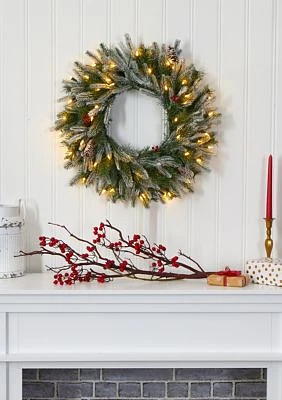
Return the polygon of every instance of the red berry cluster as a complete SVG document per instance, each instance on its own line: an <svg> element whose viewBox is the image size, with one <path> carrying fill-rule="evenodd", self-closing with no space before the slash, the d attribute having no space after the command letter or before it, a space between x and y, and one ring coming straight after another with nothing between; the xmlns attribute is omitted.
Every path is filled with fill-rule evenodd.
<svg viewBox="0 0 282 400"><path fill-rule="evenodd" d="M94 251L95 250L95 246L87 246L86 248L89 253L90 251L90 253Z"/></svg>
<svg viewBox="0 0 282 400"><path fill-rule="evenodd" d="M161 260L157 260L157 262L152 262L151 266L156 270L161 273L164 272L164 268L165 270L163 262Z"/></svg>
<svg viewBox="0 0 282 400"><path fill-rule="evenodd" d="M40 236L39 239L39 244L42 248L43 247L47 245L46 238L45 236Z"/></svg>
<svg viewBox="0 0 282 400"><path fill-rule="evenodd" d="M134 234L132 239L129 241L129 245L131 245L140 240L140 238L141 238L139 234Z"/></svg>
<svg viewBox="0 0 282 400"><path fill-rule="evenodd" d="M97 277L97 282L102 283L106 282L105 281L105 274L103 274Z"/></svg>
<svg viewBox="0 0 282 400"><path fill-rule="evenodd" d="M156 245L152 247L152 251L158 254L164 253L166 251L166 247L161 244L157 245Z"/></svg>
<svg viewBox="0 0 282 400"><path fill-rule="evenodd" d="M61 242L63 243L58 244L60 245L58 246L62 254L63 252L63 255L66 251L68 247L65 243Z"/></svg>
<svg viewBox="0 0 282 400"><path fill-rule="evenodd" d="M160 151L160 147L158 145L156 146L152 146L152 150L155 152L159 152Z"/></svg>
<svg viewBox="0 0 282 400"><path fill-rule="evenodd" d="M73 251L69 251L69 252L65 254L65 258L68 264L72 265L73 264L73 260L72 259L74 255Z"/></svg>
<svg viewBox="0 0 282 400"><path fill-rule="evenodd" d="M138 254L140 254L141 250L144 245L144 240L142 239L141 238L139 234L134 234L132 239L130 240L129 241L129 246L133 247L135 249L135 253Z"/></svg>
<svg viewBox="0 0 282 400"><path fill-rule="evenodd" d="M50 247L56 247L56 246L59 242L59 240L53 237L52 236L49 240L49 243L48 243Z"/></svg>
<svg viewBox="0 0 282 400"><path fill-rule="evenodd" d="M40 236L39 238L39 242L40 246L44 247L45 246L47 245L51 247L56 247L56 246L60 241L57 239L53 237L50 238L50 239L44 236Z"/></svg>
<svg viewBox="0 0 282 400"><path fill-rule="evenodd" d="M71 285L75 283L75 281L81 281L79 282L86 281L90 282L90 279L91 275L89 271L84 277L79 276L79 274L77 270L77 266L73 265L72 265L71 269L71 273L67 272L66 271L63 275L62 273L56 274L54 275L54 279L53 283L56 285Z"/></svg>
<svg viewBox="0 0 282 400"><path fill-rule="evenodd" d="M114 249L112 250L118 251L120 250L122 246L122 242L120 241L116 241L118 242L111 242L108 246L109 249Z"/></svg>
<svg viewBox="0 0 282 400"><path fill-rule="evenodd" d="M181 97L177 95L173 95L172 97L171 95L171 100L176 103L179 102L180 98Z"/></svg>
<svg viewBox="0 0 282 400"><path fill-rule="evenodd" d="M81 277L81 281L85 280L83 281L87 282L90 282L91 278L91 272L89 271L83 276L85 277Z"/></svg>
<svg viewBox="0 0 282 400"><path fill-rule="evenodd" d="M114 267L115 263L113 260L107 259L105 265L104 264L104 269L109 269Z"/></svg>
<svg viewBox="0 0 282 400"><path fill-rule="evenodd" d="M179 263L177 262L178 258L178 256L174 256L171 260L171 265L174 267L178 268L179 267Z"/></svg>
<svg viewBox="0 0 282 400"><path fill-rule="evenodd" d="M124 272L126 269L128 262L125 260L124 260L120 263L119 268L120 272Z"/></svg>
<svg viewBox="0 0 282 400"><path fill-rule="evenodd" d="M107 236L105 234L104 223L101 222L99 226L99 229L98 227L94 227L93 229L93 233L96 237L93 241L94 244L99 243L101 243L102 239L103 239Z"/></svg>
<svg viewBox="0 0 282 400"><path fill-rule="evenodd" d="M85 126L88 127L90 126L92 122L91 117L87 114L89 113L85 114L82 118L82 120Z"/></svg>
<svg viewBox="0 0 282 400"><path fill-rule="evenodd" d="M68 245L54 237L51 237L50 239L44 236L40 236L39 239L39 243L41 247L49 246L50 247L55 247L60 249L61 253L65 253L68 248Z"/></svg>

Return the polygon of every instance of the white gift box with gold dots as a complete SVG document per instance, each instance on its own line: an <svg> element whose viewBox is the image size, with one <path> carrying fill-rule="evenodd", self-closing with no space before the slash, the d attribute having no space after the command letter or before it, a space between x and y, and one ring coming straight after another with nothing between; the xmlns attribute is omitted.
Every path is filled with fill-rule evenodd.
<svg viewBox="0 0 282 400"><path fill-rule="evenodd" d="M278 286L282 286L282 259L272 259L264 258L262 259L258 259L248 260L245 265L245 273L249 276L251 281L258 284L264 284Z"/></svg>

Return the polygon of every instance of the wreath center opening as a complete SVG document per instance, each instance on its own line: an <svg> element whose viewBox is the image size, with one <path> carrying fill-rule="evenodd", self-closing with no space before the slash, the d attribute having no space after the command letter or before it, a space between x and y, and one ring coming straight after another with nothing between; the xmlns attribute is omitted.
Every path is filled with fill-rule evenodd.
<svg viewBox="0 0 282 400"><path fill-rule="evenodd" d="M140 151L144 147L152 147L157 145L162 141L165 130L166 116L164 111L158 100L149 95L143 93L136 90L131 90L126 92L125 92L116 97L111 110L111 127L110 132L112 137L117 141L123 145L128 145Z"/></svg>

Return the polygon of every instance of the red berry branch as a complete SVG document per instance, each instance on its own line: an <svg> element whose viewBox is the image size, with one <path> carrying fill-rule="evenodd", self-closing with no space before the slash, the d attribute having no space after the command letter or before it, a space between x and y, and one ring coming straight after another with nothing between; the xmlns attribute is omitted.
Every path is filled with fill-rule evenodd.
<svg viewBox="0 0 282 400"><path fill-rule="evenodd" d="M64 241L54 237L39 236L39 240L40 250L29 252L20 251L20 256L49 254L47 255L58 256L63 259L63 266L55 267L48 267L48 269L54 272L54 279L53 283L56 285L71 285L77 282L89 282L95 280L101 283L122 277L147 280L165 280L198 279L207 277L207 273L203 269L197 262L190 257L179 251L179 254L172 257L168 257L165 245L159 244L155 244L151 245L146 236L137 234L130 237L125 238L121 230L115 227L107 219L106 223L101 222L100 225L93 228L93 237L92 241L88 241L73 234L66 226L53 223L48 224L58 226L64 230L73 238L84 244L84 250L81 252L76 250ZM107 249L107 254L111 253L112 257L104 256L101 252L102 248ZM142 267L137 266L140 258L146 266ZM110 239L115 233L115 240Z"/></svg>

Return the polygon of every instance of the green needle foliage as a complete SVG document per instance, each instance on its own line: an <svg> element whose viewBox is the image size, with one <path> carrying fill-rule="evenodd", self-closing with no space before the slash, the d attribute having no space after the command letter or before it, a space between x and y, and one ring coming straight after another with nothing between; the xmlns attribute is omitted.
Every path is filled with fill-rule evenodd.
<svg viewBox="0 0 282 400"><path fill-rule="evenodd" d="M203 74L180 58L179 40L172 47L155 43L147 47L141 42L136 48L127 34L124 42L118 47L107 47L103 43L95 53L87 52L90 59L89 65L75 62L74 77L64 81L65 97L60 100L65 102L64 109L57 116L56 127L62 134L62 142L66 149L66 168L75 168L76 173L70 184L94 185L98 193L104 195L113 202L120 200L134 205L138 199L147 208L152 200L165 202L193 190L194 179L196 175L206 169L209 158L213 155L216 142L216 127L220 116L214 105L214 94L203 82ZM166 127L163 140L158 146L148 147L138 150L128 145L122 145L112 138L110 131L111 117L111 107L117 95L130 90L137 90L154 97L163 107L166 117Z"/></svg>

